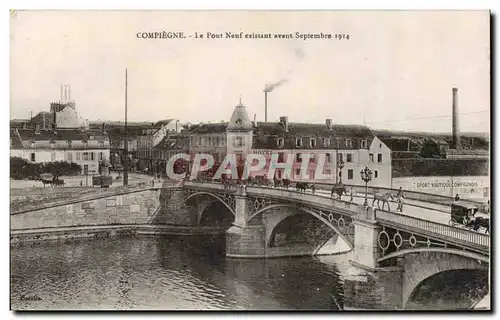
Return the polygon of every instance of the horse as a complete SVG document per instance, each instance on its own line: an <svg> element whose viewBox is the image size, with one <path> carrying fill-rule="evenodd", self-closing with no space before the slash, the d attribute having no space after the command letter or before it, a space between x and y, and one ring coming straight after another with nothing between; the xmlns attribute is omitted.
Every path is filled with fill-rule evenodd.
<svg viewBox="0 0 500 320"><path fill-rule="evenodd" d="M380 208L379 204L381 200L383 203L382 209L384 209L386 203L387 203L389 211L390 211L389 199L393 200L394 199L392 194L389 192L388 192L384 194L382 193L374 193L374 199L373 197L372 207L374 204L376 200L377 202L377 206L380 210Z"/></svg>
<svg viewBox="0 0 500 320"><path fill-rule="evenodd" d="M290 179L282 179L282 183L284 188L288 190L289 187L291 183Z"/></svg>
<svg viewBox="0 0 500 320"><path fill-rule="evenodd" d="M478 231L479 228L482 227L486 229L485 233L490 233L489 231L490 223L489 219L481 217L477 217L469 222L464 226L475 231Z"/></svg>
<svg viewBox="0 0 500 320"><path fill-rule="evenodd" d="M337 184L333 186L331 190L331 197L332 199L335 193L340 201L343 194L347 194L347 191L344 185L337 185Z"/></svg>
<svg viewBox="0 0 500 320"><path fill-rule="evenodd" d="M274 187L277 188L281 188L283 185L282 180L275 177L273 180L274 180Z"/></svg>
<svg viewBox="0 0 500 320"><path fill-rule="evenodd" d="M52 183L53 183L54 186L64 186L65 184L64 180L61 180L57 178L55 178Z"/></svg>
<svg viewBox="0 0 500 320"><path fill-rule="evenodd" d="M300 192L304 192L305 193L307 188L308 188L309 185L307 183L301 182L297 182L295 186L296 187L296 191Z"/></svg>
<svg viewBox="0 0 500 320"><path fill-rule="evenodd" d="M53 184L53 180L49 180L41 179L41 181L43 185L44 188L46 185L48 185L52 186Z"/></svg>

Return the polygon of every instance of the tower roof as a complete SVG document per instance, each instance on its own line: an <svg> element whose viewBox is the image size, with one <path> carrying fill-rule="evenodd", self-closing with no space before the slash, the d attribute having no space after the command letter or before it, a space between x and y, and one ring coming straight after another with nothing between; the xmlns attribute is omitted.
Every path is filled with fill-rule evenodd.
<svg viewBox="0 0 500 320"><path fill-rule="evenodd" d="M253 130L253 125L249 117L245 106L241 102L241 98L239 103L234 109L229 123L227 127L227 131L249 131Z"/></svg>

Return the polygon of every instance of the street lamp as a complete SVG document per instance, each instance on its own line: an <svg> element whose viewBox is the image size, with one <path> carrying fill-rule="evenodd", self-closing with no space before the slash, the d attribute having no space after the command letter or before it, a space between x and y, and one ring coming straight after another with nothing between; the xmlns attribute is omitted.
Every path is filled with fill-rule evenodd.
<svg viewBox="0 0 500 320"><path fill-rule="evenodd" d="M365 183L365 199L364 206L368 206L367 195L367 185L370 180L371 182L372 176L372 171L367 167L363 168L365 169L361 169L360 174L361 174L361 178Z"/></svg>
<svg viewBox="0 0 500 320"><path fill-rule="evenodd" d="M342 183L342 170L344 166L344 162L341 160L339 160L337 164L337 165L339 169L339 181L341 185Z"/></svg>

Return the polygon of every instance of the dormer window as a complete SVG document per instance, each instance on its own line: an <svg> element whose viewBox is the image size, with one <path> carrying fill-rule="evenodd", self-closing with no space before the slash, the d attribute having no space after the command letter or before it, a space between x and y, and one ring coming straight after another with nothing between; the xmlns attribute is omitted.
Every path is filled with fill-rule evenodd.
<svg viewBox="0 0 500 320"><path fill-rule="evenodd" d="M103 148L105 147L105 143L104 140L100 140L99 143L100 143L100 147L104 147Z"/></svg>
<svg viewBox="0 0 500 320"><path fill-rule="evenodd" d="M279 148L283 148L284 146L284 138L280 137L278 138L277 139L277 144Z"/></svg>
<svg viewBox="0 0 500 320"><path fill-rule="evenodd" d="M72 146L72 141L71 140L67 140L67 147L71 148Z"/></svg>
<svg viewBox="0 0 500 320"><path fill-rule="evenodd" d="M362 139L361 142L361 148L367 148L367 140L366 139Z"/></svg>
<svg viewBox="0 0 500 320"><path fill-rule="evenodd" d="M329 138L324 138L323 143L324 141L324 146L327 147L329 147L331 144L331 139Z"/></svg>
<svg viewBox="0 0 500 320"><path fill-rule="evenodd" d="M36 148L36 144L35 141L31 140L33 141L30 141L30 144L31 148Z"/></svg>
<svg viewBox="0 0 500 320"><path fill-rule="evenodd" d="M302 138L298 137L296 139L296 146L297 148L301 148L303 146L302 142Z"/></svg>
<svg viewBox="0 0 500 320"><path fill-rule="evenodd" d="M50 146L51 148L55 148L55 141L53 140L50 141Z"/></svg>
<svg viewBox="0 0 500 320"><path fill-rule="evenodd" d="M352 148L352 140L350 139L346 139L346 147L348 148Z"/></svg>
<svg viewBox="0 0 500 320"><path fill-rule="evenodd" d="M83 146L86 148L88 148L88 141L83 141Z"/></svg>
<svg viewBox="0 0 500 320"><path fill-rule="evenodd" d="M311 148L315 148L316 146L316 138L310 138L310 146Z"/></svg>

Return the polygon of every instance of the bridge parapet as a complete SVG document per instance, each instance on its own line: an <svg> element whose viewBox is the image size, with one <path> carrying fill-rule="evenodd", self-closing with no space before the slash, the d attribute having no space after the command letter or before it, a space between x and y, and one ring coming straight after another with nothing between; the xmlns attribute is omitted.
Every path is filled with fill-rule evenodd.
<svg viewBox="0 0 500 320"><path fill-rule="evenodd" d="M377 222L385 229L378 236L378 242L383 251L390 250L390 245L394 246L397 251L404 247L405 243L408 243L410 248L415 248L421 242L417 238L425 238L424 247L428 248L438 246L443 248L450 247L456 247L475 252L488 256L490 247L490 236L488 235L462 228L447 225L410 216L383 210L376 210L375 214ZM396 231L392 237L388 233L386 229L391 229ZM411 236L407 239L403 239L401 232Z"/></svg>

